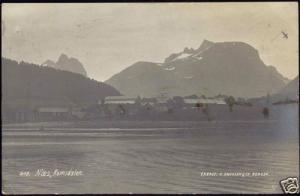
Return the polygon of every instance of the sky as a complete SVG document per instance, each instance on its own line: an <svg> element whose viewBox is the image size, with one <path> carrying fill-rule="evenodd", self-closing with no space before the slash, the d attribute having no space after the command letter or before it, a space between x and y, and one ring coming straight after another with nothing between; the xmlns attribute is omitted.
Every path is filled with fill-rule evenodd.
<svg viewBox="0 0 300 196"><path fill-rule="evenodd" d="M298 2L270 2L248 3L226 3L96 3L81 4L77 3L42 3L2 4L2 56L16 60L40 64L49 59L56 61L62 53L78 59L84 66L87 71L88 76L99 81L104 81L137 61L161 62L172 53L180 52L186 47L198 48L204 39L215 42L234 41L240 41L248 43L259 51L260 56L266 65L272 65L285 77L292 79L298 75L299 50L298 45ZM283 38L281 31L288 33L288 39Z"/></svg>

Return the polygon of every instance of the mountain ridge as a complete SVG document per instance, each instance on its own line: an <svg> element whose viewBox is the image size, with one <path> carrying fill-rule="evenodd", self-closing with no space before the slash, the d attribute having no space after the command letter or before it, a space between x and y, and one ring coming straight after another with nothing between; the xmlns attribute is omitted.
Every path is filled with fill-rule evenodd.
<svg viewBox="0 0 300 196"><path fill-rule="evenodd" d="M171 96L184 96L192 94L202 94L212 96L220 94L224 94L248 98L261 96L269 93L273 93L284 87L287 80L277 71L275 67L265 65L261 59L257 50L249 44L242 42L212 42L205 39L197 49L190 48L186 48L182 51L178 53L174 53L168 56L163 63L156 63L140 61L123 70L106 81L106 83L112 85L122 93L129 96L135 96L139 95L148 96L157 96L165 92ZM142 66L147 66L146 70L142 72Z"/></svg>
<svg viewBox="0 0 300 196"><path fill-rule="evenodd" d="M77 59L73 57L69 57L63 53L64 54L61 54L56 62L55 62L51 60L46 60L43 64L42 62L42 66L46 66L62 70L80 74L87 77L87 73L82 63Z"/></svg>

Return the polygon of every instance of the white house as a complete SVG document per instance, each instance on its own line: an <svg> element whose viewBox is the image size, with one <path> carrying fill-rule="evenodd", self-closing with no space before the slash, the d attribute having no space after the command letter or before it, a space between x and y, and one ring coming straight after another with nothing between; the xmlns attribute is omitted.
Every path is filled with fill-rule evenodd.
<svg viewBox="0 0 300 196"><path fill-rule="evenodd" d="M118 96L117 96L107 96L106 98L105 96L104 103L105 104L134 104L136 99L135 97ZM102 102L102 100L101 100L97 103L101 104Z"/></svg>
<svg viewBox="0 0 300 196"><path fill-rule="evenodd" d="M185 104L214 104L223 105L227 103L222 99L215 99L205 98L207 99L201 98L185 98L184 101Z"/></svg>

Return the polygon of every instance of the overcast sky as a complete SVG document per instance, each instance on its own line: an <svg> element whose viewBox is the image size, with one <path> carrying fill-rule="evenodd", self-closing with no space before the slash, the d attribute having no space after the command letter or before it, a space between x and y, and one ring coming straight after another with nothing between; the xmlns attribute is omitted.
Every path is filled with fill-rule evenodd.
<svg viewBox="0 0 300 196"><path fill-rule="evenodd" d="M172 53L179 52L185 47L197 48L204 39L216 42L231 41L243 41L258 49L262 60L268 65L273 65L285 76L291 79L298 75L298 8L296 2L282 3L282 2L262 3L153 3L91 4L2 4L2 56L10 58L40 64L49 59L56 61L60 54L64 53L77 59L82 62L86 69L89 77L103 82L114 74L129 66L137 61L163 62L166 57ZM288 39L282 38L281 31L288 33Z"/></svg>

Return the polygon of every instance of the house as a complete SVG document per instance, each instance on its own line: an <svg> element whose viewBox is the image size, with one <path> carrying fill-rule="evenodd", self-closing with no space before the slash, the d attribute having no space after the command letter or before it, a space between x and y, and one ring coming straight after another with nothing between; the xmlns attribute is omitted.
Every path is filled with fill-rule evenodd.
<svg viewBox="0 0 300 196"><path fill-rule="evenodd" d="M169 98L168 96L167 96L163 93L156 98L156 102L154 106L155 111L160 112L166 112L168 111L167 102Z"/></svg>
<svg viewBox="0 0 300 196"><path fill-rule="evenodd" d="M37 109L37 113L40 120L59 120L66 119L71 117L71 109L70 107L60 106L45 106L43 107L38 107Z"/></svg>
<svg viewBox="0 0 300 196"><path fill-rule="evenodd" d="M140 102L141 102L141 105L146 106L144 105L148 106L147 105L153 106L158 103L157 99L155 98L142 98Z"/></svg>
<svg viewBox="0 0 300 196"><path fill-rule="evenodd" d="M36 120L36 112L34 108L34 107L25 106L9 104L3 104L2 107L1 111L2 117L2 122L31 122Z"/></svg>
<svg viewBox="0 0 300 196"><path fill-rule="evenodd" d="M104 100L104 104L134 104L136 99L135 97L118 96L117 96L106 96ZM97 103L102 104L103 104L103 101L101 100Z"/></svg>
<svg viewBox="0 0 300 196"><path fill-rule="evenodd" d="M72 107L71 111L71 115L76 118L79 119L83 119L87 114L87 113L84 108L78 107Z"/></svg>
<svg viewBox="0 0 300 196"><path fill-rule="evenodd" d="M137 106L136 102L137 98L136 97L118 96L108 96L103 100L101 100L97 103L101 106L104 113L104 116L116 116L131 115L135 113Z"/></svg>
<svg viewBox="0 0 300 196"><path fill-rule="evenodd" d="M184 101L185 105L192 107L192 108L197 107L201 107L203 105L211 105L209 104L218 105L225 105L226 103L223 99L209 98L184 98Z"/></svg>

